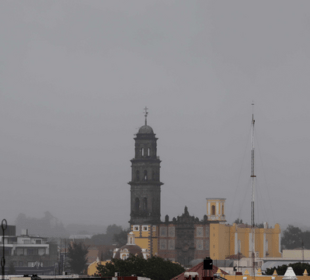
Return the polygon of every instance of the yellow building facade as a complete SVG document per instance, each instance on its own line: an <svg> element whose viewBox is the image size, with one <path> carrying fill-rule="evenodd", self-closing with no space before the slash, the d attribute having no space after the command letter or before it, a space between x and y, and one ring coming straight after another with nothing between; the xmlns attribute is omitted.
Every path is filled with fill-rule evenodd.
<svg viewBox="0 0 310 280"><path fill-rule="evenodd" d="M143 249L147 249L150 253L152 255L157 255L158 253L158 226L156 225L149 225L145 224L147 225L131 225L131 231L133 232L135 239L135 244L142 248Z"/></svg>
<svg viewBox="0 0 310 280"><path fill-rule="evenodd" d="M231 225L225 224L225 199L217 198L207 198L207 212L208 220L211 222L210 227L210 257L215 260L222 260L232 255L236 255L240 253L245 257L251 257L252 247L252 231L250 226L243 224L235 224ZM267 257L281 257L281 235L280 237L281 230L279 224L276 224L274 228L269 228L267 223L265 223L264 228L255 228L255 240L254 244L255 248L256 256L260 258Z"/></svg>
<svg viewBox="0 0 310 280"><path fill-rule="evenodd" d="M92 276L98 274L97 266L100 265L98 264L104 265L108 262L110 261L102 261L96 260L98 261L95 261L88 266L87 271L87 275Z"/></svg>

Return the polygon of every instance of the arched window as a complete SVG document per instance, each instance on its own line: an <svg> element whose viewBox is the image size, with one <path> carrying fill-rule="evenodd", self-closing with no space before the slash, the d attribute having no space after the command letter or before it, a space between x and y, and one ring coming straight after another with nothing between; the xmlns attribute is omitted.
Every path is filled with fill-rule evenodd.
<svg viewBox="0 0 310 280"><path fill-rule="evenodd" d="M147 209L147 198L145 198L147 197L143 198L143 210L146 211Z"/></svg>
<svg viewBox="0 0 310 280"><path fill-rule="evenodd" d="M139 212L140 204L139 198L136 197L135 200L135 211L138 212Z"/></svg>
<svg viewBox="0 0 310 280"><path fill-rule="evenodd" d="M211 215L215 215L215 205L212 205L211 214Z"/></svg>
<svg viewBox="0 0 310 280"><path fill-rule="evenodd" d="M144 156L144 148L142 148L141 151L141 155Z"/></svg>
<svg viewBox="0 0 310 280"><path fill-rule="evenodd" d="M144 180L147 180L147 170L144 170Z"/></svg>
<svg viewBox="0 0 310 280"><path fill-rule="evenodd" d="M138 169L136 172L136 180L139 181L140 179L140 174Z"/></svg>
<svg viewBox="0 0 310 280"><path fill-rule="evenodd" d="M150 148L148 148L148 154L146 155L150 156L151 152Z"/></svg>

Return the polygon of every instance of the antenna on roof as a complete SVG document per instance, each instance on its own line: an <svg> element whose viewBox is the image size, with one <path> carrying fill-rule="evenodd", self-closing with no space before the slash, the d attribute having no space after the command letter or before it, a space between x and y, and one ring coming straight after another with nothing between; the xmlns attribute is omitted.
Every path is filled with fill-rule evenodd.
<svg viewBox="0 0 310 280"><path fill-rule="evenodd" d="M148 108L146 107L144 108L145 122L145 127L147 124L147 120L148 112Z"/></svg>
<svg viewBox="0 0 310 280"><path fill-rule="evenodd" d="M252 123L251 140L251 178L252 192L251 211L251 235L252 259L252 265L254 280L255 278L255 229L254 210L254 200L255 186L255 182L256 176L254 172L254 126L255 122L254 115L254 102L252 102L252 118L251 125Z"/></svg>

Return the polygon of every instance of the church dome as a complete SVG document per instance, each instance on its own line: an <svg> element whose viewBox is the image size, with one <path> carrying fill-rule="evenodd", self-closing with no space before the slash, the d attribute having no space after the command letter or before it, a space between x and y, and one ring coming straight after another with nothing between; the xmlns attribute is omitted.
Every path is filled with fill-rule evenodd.
<svg viewBox="0 0 310 280"><path fill-rule="evenodd" d="M139 128L141 129L139 129L138 134L154 134L153 130L150 126L146 125L143 126Z"/></svg>
<svg viewBox="0 0 310 280"><path fill-rule="evenodd" d="M142 252L142 248L137 245L125 245L118 250L113 257L113 258L120 259L127 259L131 254L137 256L137 255L139 256L143 255Z"/></svg>

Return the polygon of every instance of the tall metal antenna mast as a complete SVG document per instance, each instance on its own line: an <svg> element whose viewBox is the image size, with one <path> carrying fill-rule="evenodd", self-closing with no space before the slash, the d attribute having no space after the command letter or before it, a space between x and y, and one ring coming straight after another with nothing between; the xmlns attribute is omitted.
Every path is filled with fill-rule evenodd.
<svg viewBox="0 0 310 280"><path fill-rule="evenodd" d="M254 114L254 102L252 102L252 122L251 141L251 178L252 192L251 211L251 221L252 249L252 260L253 274L255 278L255 229L254 210L254 206L255 182L255 178L256 176L254 172L254 127L255 123Z"/></svg>

